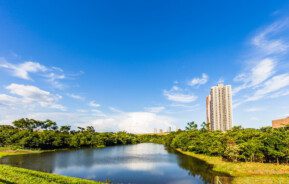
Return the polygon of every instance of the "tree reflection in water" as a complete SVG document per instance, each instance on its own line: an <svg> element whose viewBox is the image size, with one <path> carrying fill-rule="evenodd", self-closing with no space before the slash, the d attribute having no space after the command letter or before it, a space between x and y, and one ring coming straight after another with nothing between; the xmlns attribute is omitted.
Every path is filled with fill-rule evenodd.
<svg viewBox="0 0 289 184"><path fill-rule="evenodd" d="M180 167L188 171L188 174L194 177L198 176L198 175L202 177L204 181L207 181L208 183L217 184L231 184L232 180L232 177L229 176L224 174L213 171L212 170L212 166L201 160L190 156L184 155L174 150L166 148L169 153L172 153L178 155L177 160Z"/></svg>
<svg viewBox="0 0 289 184"><path fill-rule="evenodd" d="M69 150L36 154L9 156L0 159L0 164L6 164L44 172L55 173L70 176L92 179L99 181L104 181L107 179L116 183L170 183L196 183L201 184L205 183L222 184L231 184L231 178L225 175L218 173L212 171L211 166L200 160L177 152L169 149L165 149L163 145L148 143L143 143L143 144L120 146L116 146L99 149L88 148L88 149Z"/></svg>

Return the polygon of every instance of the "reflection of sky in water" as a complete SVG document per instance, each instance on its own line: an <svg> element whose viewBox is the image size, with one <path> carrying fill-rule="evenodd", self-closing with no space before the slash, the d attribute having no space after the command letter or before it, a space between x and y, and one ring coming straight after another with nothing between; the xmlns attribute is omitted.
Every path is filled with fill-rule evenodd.
<svg viewBox="0 0 289 184"><path fill-rule="evenodd" d="M108 147L101 149L86 149L52 152L39 154L23 155L8 157L2 160L3 163L19 166L27 168L60 174L70 176L78 177L103 181L107 179L115 183L167 183L172 184L201 183L206 183L200 175L198 169L195 171L190 168L197 168L193 164L192 166L193 161L187 159L191 158L183 158L175 154L167 152L162 145L146 143L148 144L144 144Z"/></svg>
<svg viewBox="0 0 289 184"><path fill-rule="evenodd" d="M59 174L86 178L98 180L104 180L109 178L113 178L112 181L126 182L140 180L144 177L151 180L162 177L171 178L171 180L180 180L184 177L188 176L187 172L177 167L176 156L168 153L167 152L162 145L158 145L146 144L138 144L140 145L111 147L97 150L86 149L77 151L78 152L75 157L75 153L66 155L66 153L57 155L56 162L57 167L53 171Z"/></svg>

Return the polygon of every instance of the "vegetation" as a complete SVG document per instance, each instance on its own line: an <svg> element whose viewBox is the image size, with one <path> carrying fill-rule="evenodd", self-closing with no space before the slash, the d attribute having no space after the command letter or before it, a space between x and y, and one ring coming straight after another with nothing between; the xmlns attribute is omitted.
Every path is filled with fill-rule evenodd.
<svg viewBox="0 0 289 184"><path fill-rule="evenodd" d="M125 132L109 133L97 133L91 125L85 128L78 127L78 130L71 130L71 126L64 126L58 127L56 123L50 120L43 121L39 121L31 119L21 119L13 122L13 126L5 125L0 125L0 147L7 147L7 146L24 149L38 149L45 150L71 148L90 147L102 147L116 145L134 144L141 142L149 142L162 143L169 147L199 154L203 154L211 156L219 156L228 161L235 162L239 161L244 162L279 163L289 163L289 127L275 129L268 127L258 129L235 127L227 132L215 131L208 131L204 122L201 129L197 129L197 125L194 121L187 124L186 131L181 130L165 135L155 135L151 134L139 135L130 134Z"/></svg>
<svg viewBox="0 0 289 184"><path fill-rule="evenodd" d="M184 151L189 151L194 153L207 155L210 156L219 156L228 161L235 162L239 161L244 162L278 163L288 163L289 159L289 127L287 127L276 129L269 127L258 129L235 127L233 129L226 132L216 131L209 131L205 128L206 126L199 130L195 127L193 123L189 123L187 127L187 131L179 131L171 133L163 137L165 145L175 149L180 149Z"/></svg>
<svg viewBox="0 0 289 184"><path fill-rule="evenodd" d="M209 156L202 154L196 154L191 152L185 151L178 149L178 151L182 153L204 161L208 164L212 166L212 170L219 173L227 174L231 176L238 177L250 176L255 175L281 175L288 174L289 174L289 165L283 164L264 163L248 162L231 162L225 161L220 157L213 156ZM288 179L289 179L289 175L288 175Z"/></svg>
<svg viewBox="0 0 289 184"><path fill-rule="evenodd" d="M56 123L50 120L43 121L39 121L31 119L22 119L12 122L13 126L7 125L0 125L0 147L11 147L23 149L39 149L43 150L60 149L69 148L92 147L102 147L116 145L133 144L138 143L138 136L124 132L110 133L99 133L95 131L93 127L89 126L85 128L79 127L77 131L73 130L70 130L70 126L64 126L58 127Z"/></svg>
<svg viewBox="0 0 289 184"><path fill-rule="evenodd" d="M210 167L213 172L225 174L233 177L232 184L243 184L260 183L273 184L278 183L282 184L289 183L289 165L283 164L264 163L248 162L231 162L225 161L220 157L213 156L209 156L202 154L197 154L187 151L183 151L180 149L176 149L181 153L198 159L206 162Z"/></svg>
<svg viewBox="0 0 289 184"><path fill-rule="evenodd" d="M14 183L25 184L57 184L87 184L96 184L101 182L97 182L89 180L77 178L69 177L53 174L52 174L36 171L20 168L4 165L0 165L0 183L10 184Z"/></svg>
<svg viewBox="0 0 289 184"><path fill-rule="evenodd" d="M138 135L138 138L139 142L146 143L153 143L162 144L166 143L164 141L164 136L168 135L166 134L140 134L142 135Z"/></svg>
<svg viewBox="0 0 289 184"><path fill-rule="evenodd" d="M124 132L110 133L99 133L95 131L93 127L89 126L85 128L80 127L76 130L71 130L70 126L59 126L54 122L49 120L43 121L39 121L31 119L21 119L13 122L13 126L7 125L0 125L0 147L5 147L6 150L0 150L0 157L6 155L32 153L37 153L43 150L89 147L101 147L117 145L133 144L143 142L150 142L163 144L182 153L207 162L212 168L213 171L226 174L234 177L233 183L270 183L284 183L284 181L289 181L289 127L274 129L270 127L266 127L258 129L235 127L227 132L215 131L208 131L208 126L205 122L199 130L195 122L189 122L185 131L179 130L178 131L163 135L150 134L136 135ZM92 183L92 181L60 176L56 175L23 169L0 165L0 183L15 183L15 181L23 181L23 183ZM15 149L21 149L16 152Z"/></svg>
<svg viewBox="0 0 289 184"><path fill-rule="evenodd" d="M14 155L25 154L39 153L43 152L39 150L27 150L19 149L21 150L16 150L13 148L5 147L6 148L1 147L3 148L0 148L0 158L4 156Z"/></svg>

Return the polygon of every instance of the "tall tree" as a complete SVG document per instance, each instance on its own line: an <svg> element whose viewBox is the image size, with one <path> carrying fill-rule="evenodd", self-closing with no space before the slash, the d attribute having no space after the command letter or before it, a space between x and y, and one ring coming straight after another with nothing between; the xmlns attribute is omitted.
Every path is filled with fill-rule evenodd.
<svg viewBox="0 0 289 184"><path fill-rule="evenodd" d="M197 130L197 124L193 121L188 123L187 122L186 130Z"/></svg>

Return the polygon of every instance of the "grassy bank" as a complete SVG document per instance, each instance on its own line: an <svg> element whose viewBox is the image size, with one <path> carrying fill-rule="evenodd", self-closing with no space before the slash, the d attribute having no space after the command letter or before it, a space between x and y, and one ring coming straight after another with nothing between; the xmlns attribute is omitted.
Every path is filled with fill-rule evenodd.
<svg viewBox="0 0 289 184"><path fill-rule="evenodd" d="M22 184L71 184L96 184L101 182L96 182L94 181L77 178L63 176L59 175L36 171L5 165L0 165L0 183L11 184L17 183ZM4 148L0 148L0 157L11 155L27 154L36 153L40 153L43 151L33 150L12 150Z"/></svg>
<svg viewBox="0 0 289 184"><path fill-rule="evenodd" d="M27 154L40 153L44 151L39 150L33 150L17 149L6 148L1 147L0 150L0 158L4 156L14 155Z"/></svg>
<svg viewBox="0 0 289 184"><path fill-rule="evenodd" d="M53 174L52 174L36 171L20 168L4 165L0 165L0 183L10 184L14 183L25 184L68 184L96 184L100 182L96 182L88 180L77 178L69 177Z"/></svg>
<svg viewBox="0 0 289 184"><path fill-rule="evenodd" d="M181 153L204 161L212 166L212 170L218 172L223 173L229 175L233 177L233 184L239 184L264 183L269 184L274 183L285 184L289 184L289 165L283 164L258 163L252 162L228 162L224 161L221 157L214 157L205 155L197 154L190 152L184 151L177 149Z"/></svg>

